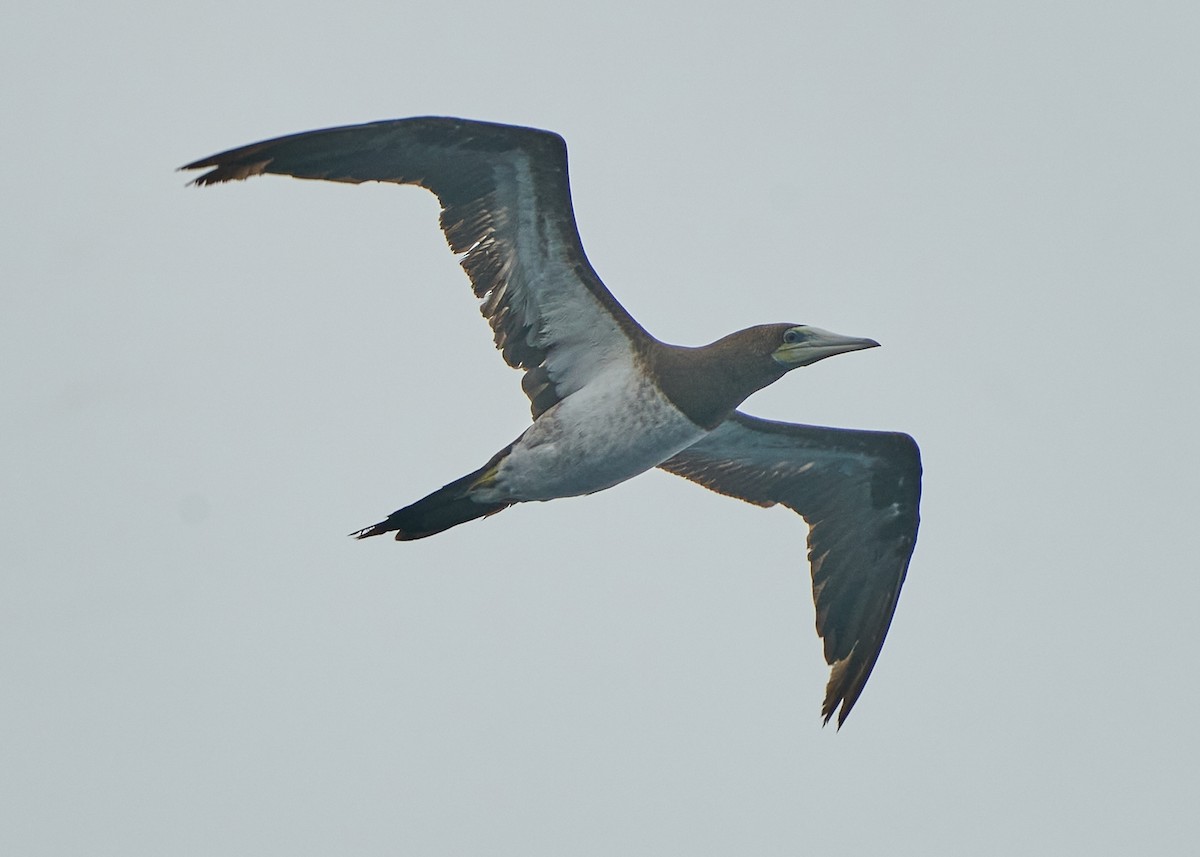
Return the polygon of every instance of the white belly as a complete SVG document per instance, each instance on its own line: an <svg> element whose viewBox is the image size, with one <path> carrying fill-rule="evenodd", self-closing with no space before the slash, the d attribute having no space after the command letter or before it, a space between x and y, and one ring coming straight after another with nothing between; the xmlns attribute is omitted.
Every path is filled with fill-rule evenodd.
<svg viewBox="0 0 1200 857"><path fill-rule="evenodd" d="M514 444L508 456L500 464L491 486L477 489L472 495L482 502L505 500L528 501L587 494L608 488L656 466L704 436L708 432L690 421L637 371L624 367L601 375L542 415Z"/></svg>

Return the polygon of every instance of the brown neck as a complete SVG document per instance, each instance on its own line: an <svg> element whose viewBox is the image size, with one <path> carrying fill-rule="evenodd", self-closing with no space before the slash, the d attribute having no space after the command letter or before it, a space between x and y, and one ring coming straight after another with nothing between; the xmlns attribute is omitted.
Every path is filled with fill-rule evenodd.
<svg viewBox="0 0 1200 857"><path fill-rule="evenodd" d="M771 346L777 335L775 331L765 332L752 328L731 335L708 345L694 348L675 346L651 340L642 354L643 360L668 399L694 423L708 429L714 428L727 418L739 404L752 394L782 377L788 370L770 357Z"/></svg>

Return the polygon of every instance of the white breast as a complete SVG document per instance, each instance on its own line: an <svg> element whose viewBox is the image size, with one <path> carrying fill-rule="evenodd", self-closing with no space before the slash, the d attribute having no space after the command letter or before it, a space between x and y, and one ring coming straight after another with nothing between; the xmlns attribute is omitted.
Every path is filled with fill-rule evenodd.
<svg viewBox="0 0 1200 857"><path fill-rule="evenodd" d="M583 495L611 487L657 465L702 437L707 431L691 422L630 362L621 361L546 412L515 442L509 454L501 463L491 487L475 492L476 499L485 502L504 500L547 500L559 497Z"/></svg>

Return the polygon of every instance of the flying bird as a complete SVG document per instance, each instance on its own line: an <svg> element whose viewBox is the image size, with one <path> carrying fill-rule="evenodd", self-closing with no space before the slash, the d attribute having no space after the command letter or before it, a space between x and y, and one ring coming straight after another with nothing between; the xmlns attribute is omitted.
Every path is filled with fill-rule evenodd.
<svg viewBox="0 0 1200 857"><path fill-rule="evenodd" d="M571 205L565 141L545 130L442 117L420 117L317 130L268 140L197 160L182 169L209 169L192 183L208 185L269 173L349 183L372 181L418 185L434 192L441 204L440 224L451 249L460 259L506 363L523 371L522 386L531 403L532 425L479 468L353 535L361 539L393 532L398 540L420 539L501 511L516 503L595 493L657 467L727 495L764 507L780 503L800 514L809 526L808 548L818 631L831 672L822 708L825 724L836 714L839 728L857 701L881 651L916 542L921 474L918 446L908 434L829 428L764 420L736 410L748 396L796 369L838 354L875 347L875 340L840 335L805 324L781 323L750 327L698 348L667 344L653 337L620 305L596 274L584 253Z"/></svg>

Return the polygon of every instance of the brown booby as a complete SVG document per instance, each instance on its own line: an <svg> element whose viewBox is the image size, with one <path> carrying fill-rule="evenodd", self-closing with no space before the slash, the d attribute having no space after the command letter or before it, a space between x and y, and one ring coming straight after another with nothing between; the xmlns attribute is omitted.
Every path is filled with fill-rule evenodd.
<svg viewBox="0 0 1200 857"><path fill-rule="evenodd" d="M441 228L465 270L505 361L524 372L521 385L531 402L533 425L480 468L353 535L360 539L392 532L398 540L420 539L523 502L594 493L656 467L764 508L781 502L805 519L817 625L831 673L821 711L826 724L837 710L839 728L856 702L884 645L917 536L921 470L918 446L907 434L827 428L763 420L736 410L747 397L793 370L831 356L879 345L870 339L843 336L803 324L785 323L754 326L700 347L671 346L650 336L605 288L584 253L572 210L564 139L548 131L452 118L421 117L310 131L248 145L193 162L182 169L210 169L193 182L203 186L267 173L351 183L373 181L420 185L441 201Z"/></svg>

